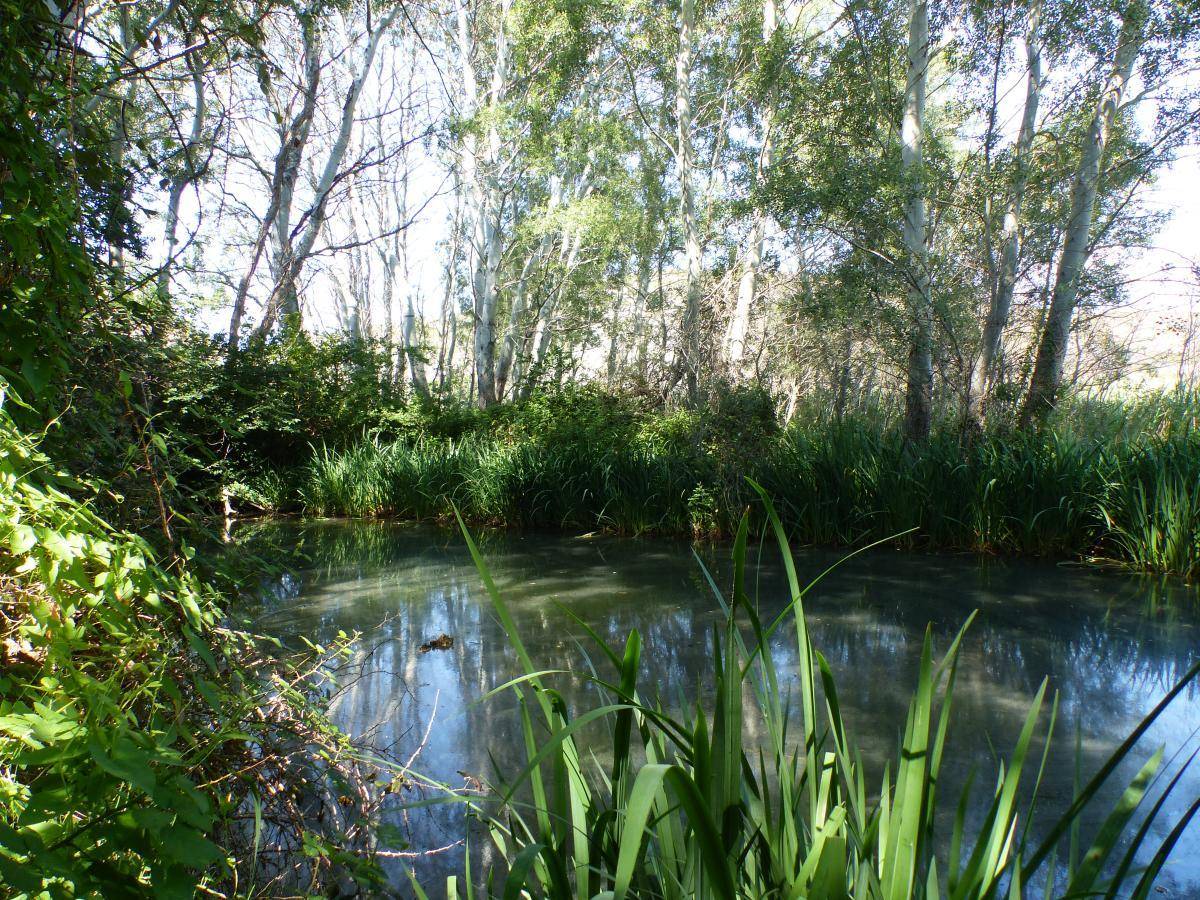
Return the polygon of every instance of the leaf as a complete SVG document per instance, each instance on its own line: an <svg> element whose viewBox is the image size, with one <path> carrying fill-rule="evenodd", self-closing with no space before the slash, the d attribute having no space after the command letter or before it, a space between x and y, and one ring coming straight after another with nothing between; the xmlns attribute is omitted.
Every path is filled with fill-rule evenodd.
<svg viewBox="0 0 1200 900"><path fill-rule="evenodd" d="M114 747L111 755L103 746L95 735L88 741L88 750L91 757L103 770L129 784L138 788L147 795L153 795L157 782L153 772L150 767L148 755L118 737L118 745Z"/></svg>

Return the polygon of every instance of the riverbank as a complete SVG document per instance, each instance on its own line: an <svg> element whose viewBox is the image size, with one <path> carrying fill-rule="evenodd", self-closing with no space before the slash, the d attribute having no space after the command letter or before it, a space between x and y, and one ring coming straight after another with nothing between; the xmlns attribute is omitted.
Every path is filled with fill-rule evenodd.
<svg viewBox="0 0 1200 900"><path fill-rule="evenodd" d="M1103 561L1193 579L1200 575L1200 442L1194 398L1078 408L1041 431L998 429L968 435L947 423L916 448L883 415L803 416L780 428L770 411L745 401L701 413L642 411L631 401L591 392L574 393L447 424L435 417L409 428L378 432L342 447L318 447L300 467L274 467L255 480L254 500L261 507L310 513L427 521L452 518L455 508L470 522L513 527L725 538L731 536L744 509L755 506L751 478L772 497L793 540L801 544L852 548L887 539L901 548Z"/></svg>

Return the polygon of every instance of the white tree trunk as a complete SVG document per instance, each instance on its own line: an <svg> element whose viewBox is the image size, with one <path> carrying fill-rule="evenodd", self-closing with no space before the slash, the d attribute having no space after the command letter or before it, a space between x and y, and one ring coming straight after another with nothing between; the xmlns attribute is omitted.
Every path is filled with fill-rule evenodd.
<svg viewBox="0 0 1200 900"><path fill-rule="evenodd" d="M1098 101L1091 124L1084 138L1080 160L1072 185L1070 210L1050 305L1039 344L1022 418L1027 423L1053 408L1060 387L1074 309L1078 296L1080 277L1090 252L1090 233L1105 148L1120 107L1140 49L1147 12L1143 0L1131 0L1125 10L1114 62Z"/></svg>
<svg viewBox="0 0 1200 900"><path fill-rule="evenodd" d="M453 382L453 364L457 340L457 311L455 307L457 284L457 269L462 227L462 183L456 168L453 173L454 187L454 201L450 231L446 270L445 289L442 302L441 319L442 323L437 370L437 381L440 391L444 394L448 392Z"/></svg>
<svg viewBox="0 0 1200 900"><path fill-rule="evenodd" d="M357 105L365 82L370 73L379 43L399 15L402 5L397 3L369 33L360 66L352 79L343 103L338 132L315 187L313 200L302 232L295 245L286 247L275 287L268 305L268 313L260 330L269 331L273 310L278 309L285 315L298 316L297 283L304 266L312 251L325 221L331 192L337 181L353 130Z"/></svg>
<svg viewBox="0 0 1200 900"><path fill-rule="evenodd" d="M611 390L614 386L618 373L620 357L620 327L626 289L626 280L625 261L622 261L619 271L617 291L613 306L609 327L609 345L607 358L606 379L606 385Z"/></svg>
<svg viewBox="0 0 1200 900"><path fill-rule="evenodd" d="M565 237L559 256L560 263L565 273L540 310L531 342L532 348L525 363L518 372L514 372L514 395L521 398L528 397L542 372L553 335L553 323L559 305L569 287L570 273L575 265L582 242L582 233L577 231Z"/></svg>
<svg viewBox="0 0 1200 900"><path fill-rule="evenodd" d="M495 115L489 116L482 147L471 129L464 138L462 169L465 182L472 195L470 260L474 311L474 378L477 404L484 409L496 402L495 363L495 323L498 277L503 247L501 228L504 208L499 172L502 141ZM511 51L506 26L512 0L500 0L497 10L495 54L487 101L489 111L495 112L508 92ZM457 8L459 53L463 86L462 117L469 119L478 111L477 75L472 57L475 44L465 0L460 0Z"/></svg>
<svg viewBox="0 0 1200 900"><path fill-rule="evenodd" d="M181 171L172 177L170 185L164 223L164 236L166 243L166 256L157 277L157 293L160 300L165 302L169 299L172 270L179 247L178 232L179 209L184 191L200 177L200 168L197 163L196 155L202 138L206 115L204 64L200 55L189 51L185 56L185 62L191 77L193 92L193 108L191 128L186 142L182 148L183 164Z"/></svg>
<svg viewBox="0 0 1200 900"><path fill-rule="evenodd" d="M507 327L495 368L495 380L497 399L503 399L521 341L520 332L528 301L530 279L553 244L554 236L548 229L526 258L516 284ZM562 203L561 179L551 175L547 213L553 213Z"/></svg>
<svg viewBox="0 0 1200 900"><path fill-rule="evenodd" d="M420 317L416 307L408 255L406 224L408 220L408 194L409 178L408 155L406 151L400 155L402 168L399 190L395 196L396 206L395 213L396 229L390 240L393 265L399 265L404 277L405 291L405 300L402 335L406 365L410 382L415 393L422 397L428 396L428 384L421 352L421 337ZM394 338L389 333L389 341Z"/></svg>
<svg viewBox="0 0 1200 900"><path fill-rule="evenodd" d="M923 166L923 130L929 60L928 0L910 0L910 12L906 80L901 137L901 178L906 197L902 232L907 258L906 277L908 282L909 350L906 401L905 430L910 440L921 441L927 439L931 427L933 372L932 364L933 316L928 267L927 231Z"/></svg>
<svg viewBox="0 0 1200 900"><path fill-rule="evenodd" d="M692 95L690 79L694 49L695 11L694 0L682 0L675 68L676 108L677 129L675 155L680 187L680 217L684 240L685 262L685 302L682 323L681 359L689 403L697 403L699 396L700 337L700 313L702 285L702 244L694 197L694 163Z"/></svg>
<svg viewBox="0 0 1200 900"><path fill-rule="evenodd" d="M277 154L271 179L268 205L260 224L252 249L249 263L239 283L233 303L228 340L229 353L236 352L246 309L247 298L267 242L278 218L285 194L290 198L290 190L284 185L295 180L314 114L321 71L321 53L314 15L301 16L304 68L304 81L301 107L287 125L280 129L280 148ZM262 84L269 84L269 74L263 65Z"/></svg>
<svg viewBox="0 0 1200 900"><path fill-rule="evenodd" d="M639 379L644 379L647 374L647 362L648 346L652 330L651 324L648 320L650 288L652 269L652 247L645 246L639 250L632 342L633 365Z"/></svg>
<svg viewBox="0 0 1200 900"><path fill-rule="evenodd" d="M535 248L526 258L514 289L508 324L496 363L495 374L495 389L498 400L504 398L520 341L520 332L527 305L530 277L549 248L553 238L546 233Z"/></svg>
<svg viewBox="0 0 1200 900"><path fill-rule="evenodd" d="M1025 39L1027 66L1027 86L1021 123L1014 151L1014 172L1009 191L1000 239L1000 260L990 304L982 334L981 357L973 373L970 401L971 418L977 422L981 421L985 413L987 400L994 388L1002 358L1003 334L1009 320L1020 263L1020 220L1021 208L1030 173L1030 157L1036 130L1042 83L1040 22L1042 0L1030 0Z"/></svg>
<svg viewBox="0 0 1200 900"><path fill-rule="evenodd" d="M756 209L742 263L735 306L728 328L726 342L728 363L732 375L741 375L752 308L756 297L759 273L764 247L766 228L766 217L762 210ZM773 148L773 92L770 92L760 112L761 130L761 146L756 165L755 182L761 184L772 162ZM777 12L775 0L763 0L763 44L770 45L777 27Z"/></svg>
<svg viewBox="0 0 1200 900"><path fill-rule="evenodd" d="M346 280L339 280L337 293L344 308L339 315L345 329L353 342L369 341L373 336L369 281L369 261L365 258L360 233L358 215L359 197L352 180L347 187L347 241L349 245L344 255L347 267ZM385 279L385 292L391 290Z"/></svg>

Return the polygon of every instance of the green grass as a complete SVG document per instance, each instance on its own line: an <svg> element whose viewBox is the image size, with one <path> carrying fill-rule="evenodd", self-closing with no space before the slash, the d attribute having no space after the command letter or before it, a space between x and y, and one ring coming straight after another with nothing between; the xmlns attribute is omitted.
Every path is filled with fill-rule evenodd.
<svg viewBox="0 0 1200 900"><path fill-rule="evenodd" d="M1190 577L1200 576L1200 458L1194 445L1167 443L1142 448L1121 459L1104 495L1102 510L1111 535L1111 543L1118 548L1120 557L1145 570L1181 573Z"/></svg>
<svg viewBox="0 0 1200 900"><path fill-rule="evenodd" d="M516 772L493 786L496 802L477 810L503 863L485 877L487 896L569 898L861 898L865 900L1015 897L1148 897L1176 841L1200 807L1196 799L1156 848L1149 845L1148 832L1180 776L1162 788L1162 747L1146 759L1100 827L1082 843L1081 818L1151 724L1200 671L1195 665L1085 785L1080 786L1067 810L1035 839L1030 827L1056 721L1057 701L1043 681L982 802L986 811L978 830L966 826L967 799L938 792L950 724L960 642L968 622L938 659L928 630L898 755L877 784L869 781L853 737L842 719L834 674L811 639L804 611L806 588L799 583L783 527L763 493L767 518L782 551L792 602L773 622L762 621L747 591L746 563L749 516L741 518L734 541L734 587L727 599L712 585L726 613L725 627L716 630L701 695L711 699L711 716L698 705L679 714L639 691L640 637L633 631L622 648L610 646L581 622L597 650L598 662L586 661L599 697L592 707L570 713L551 682L556 673L538 671L464 524L463 529L493 604L525 672L492 693L515 692L526 741L524 760ZM799 671L785 680L773 657L770 637L791 631ZM580 741L580 731L604 725L612 759L604 763ZM465 879L449 878L446 896L474 898L480 892L468 866ZM939 811L955 811L949 826Z"/></svg>
<svg viewBox="0 0 1200 900"><path fill-rule="evenodd" d="M628 411L619 399L588 395L578 404L505 409L454 438L425 433L366 438L344 449L318 448L296 477L301 508L310 514L448 519L454 507L470 522L536 528L732 536L741 512L754 501L743 480L752 476L775 498L791 538L799 543L853 547L908 531L898 543L906 548L1097 559L1194 578L1200 574L1200 443L1195 396L1167 395L1123 404L1080 404L1041 432L995 429L966 439L958 429L944 424L922 448L909 446L893 423L877 415L849 419L807 418L780 430L762 416Z"/></svg>

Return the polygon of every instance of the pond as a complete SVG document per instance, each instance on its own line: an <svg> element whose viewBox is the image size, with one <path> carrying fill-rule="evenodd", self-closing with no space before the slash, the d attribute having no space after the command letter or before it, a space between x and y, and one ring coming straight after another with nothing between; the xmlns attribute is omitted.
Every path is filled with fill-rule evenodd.
<svg viewBox="0 0 1200 900"><path fill-rule="evenodd" d="M994 560L875 551L848 560L820 582L807 601L814 642L834 668L844 713L873 772L896 754L927 624L940 652L973 610L979 613L963 644L943 790L955 795L973 772L980 802L995 778L997 754L1007 756L1043 677L1059 695L1059 723L1042 792L1044 812L1060 811L1071 802L1077 757L1086 778L1196 659L1200 593L1184 584L1037 561ZM241 532L251 545L302 549L308 560L266 588L249 611L255 627L290 644L330 641L339 631L362 632L353 680L335 700L331 712L338 725L404 758L420 749L412 766L431 778L458 787L520 768L524 753L511 695L475 701L520 672L459 532L430 527L378 522L320 521L255 524ZM589 699L587 650L607 676L583 630L561 609L567 607L615 645L636 627L644 638L642 692L657 690L667 699L700 694L712 629L723 618L699 560L728 588L729 548L666 540L485 531L479 544L537 666L580 673L555 682L575 708ZM385 863L399 893L408 893L406 870L414 867L428 889L463 865L464 818L459 808L392 813L414 851L450 847L431 856L392 858ZM1171 772L1194 749L1200 722L1200 691L1194 683L1156 723L1129 762L1111 779L1098 810L1107 811L1143 760L1164 743ZM1158 896L1194 896L1200 893L1200 827L1191 827L1173 854ZM787 598L777 554L765 549L751 578L766 616L781 609ZM1186 774L1160 817L1156 833L1164 836L1200 791L1199 767ZM830 551L807 550L795 554L802 579L816 576L841 556ZM795 669L794 639L790 631L776 642L778 664ZM418 647L443 633L454 638L450 649L420 652ZM472 837L474 865L489 863L484 837Z"/></svg>

